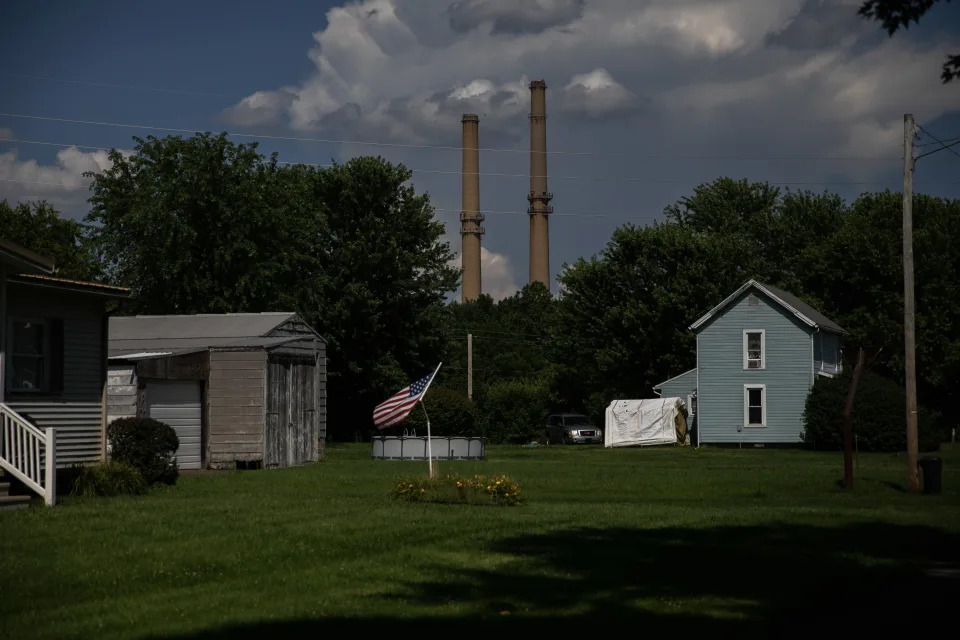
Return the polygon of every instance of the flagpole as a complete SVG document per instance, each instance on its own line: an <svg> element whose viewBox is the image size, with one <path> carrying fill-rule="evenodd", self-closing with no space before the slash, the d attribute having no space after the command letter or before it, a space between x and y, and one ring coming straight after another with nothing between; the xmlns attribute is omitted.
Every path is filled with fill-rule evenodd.
<svg viewBox="0 0 960 640"><path fill-rule="evenodd" d="M421 395L419 403L424 411L426 417L427 433L428 472L430 477L434 478L434 469L432 457L432 441L429 416L427 414L423 400L439 369L442 365L442 361L436 369L428 382Z"/></svg>

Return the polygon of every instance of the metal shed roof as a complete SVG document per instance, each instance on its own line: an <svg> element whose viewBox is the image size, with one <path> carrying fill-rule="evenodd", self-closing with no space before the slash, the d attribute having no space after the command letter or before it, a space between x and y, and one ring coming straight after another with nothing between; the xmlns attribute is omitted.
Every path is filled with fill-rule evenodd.
<svg viewBox="0 0 960 640"><path fill-rule="evenodd" d="M265 313L243 313L153 316L111 317L109 329L109 353L112 358L150 352L170 352L177 355L210 348L217 349L267 348L303 339L303 336L267 336L272 331L297 315L292 312L269 312Z"/></svg>

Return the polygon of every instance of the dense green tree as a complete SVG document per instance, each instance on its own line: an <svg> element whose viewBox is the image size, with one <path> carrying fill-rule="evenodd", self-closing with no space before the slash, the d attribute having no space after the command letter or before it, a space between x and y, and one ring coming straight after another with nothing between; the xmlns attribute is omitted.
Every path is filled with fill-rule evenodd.
<svg viewBox="0 0 960 640"><path fill-rule="evenodd" d="M285 167L257 152L256 145L235 144L224 135L201 134L191 138L138 139L133 155L111 154L112 167L93 177L90 222L95 225L94 240L113 280L133 288L132 311L155 313L244 312L291 310L299 312L329 340L330 432L341 437L372 429L372 407L414 377L422 375L436 365L445 343L441 325L444 295L456 287L458 272L447 265L452 256L427 195L416 195L409 170L379 158L358 158L331 168Z"/></svg>
<svg viewBox="0 0 960 640"><path fill-rule="evenodd" d="M0 237L16 243L54 261L57 275L61 277L90 281L98 280L102 274L101 266L90 244L85 226L77 220L62 217L56 209L47 202L23 203L13 206L4 201L0 201Z"/></svg>
<svg viewBox="0 0 960 640"><path fill-rule="evenodd" d="M93 178L90 215L94 239L112 280L133 290L128 309L145 314L253 311L295 307L296 298L292 287L300 277L314 275L313 246L322 219L304 196L303 170L282 170L274 158L267 160L256 151L256 144L234 144L224 135L201 134L187 139L177 137L138 139L132 156L111 152L111 168L88 176Z"/></svg>

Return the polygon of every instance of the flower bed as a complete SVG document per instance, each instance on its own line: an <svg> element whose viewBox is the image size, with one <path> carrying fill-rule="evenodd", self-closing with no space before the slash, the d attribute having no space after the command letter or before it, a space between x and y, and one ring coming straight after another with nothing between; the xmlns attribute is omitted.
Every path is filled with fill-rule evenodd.
<svg viewBox="0 0 960 640"><path fill-rule="evenodd" d="M433 478L422 476L401 476L397 478L393 492L396 499L412 502L425 502L506 506L516 506L522 504L523 499L519 485L505 475L487 476L481 474L465 477L455 473L449 473Z"/></svg>

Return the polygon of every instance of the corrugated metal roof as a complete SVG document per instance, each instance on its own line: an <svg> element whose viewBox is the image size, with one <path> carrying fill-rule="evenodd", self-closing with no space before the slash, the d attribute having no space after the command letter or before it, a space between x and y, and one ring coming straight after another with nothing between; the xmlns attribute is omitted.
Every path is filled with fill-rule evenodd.
<svg viewBox="0 0 960 640"><path fill-rule="evenodd" d="M175 355L212 348L217 349L270 347L302 339L302 336L265 337L274 329L297 315L291 311L262 313L111 317L109 329L109 356L115 356L154 351L170 351Z"/></svg>

